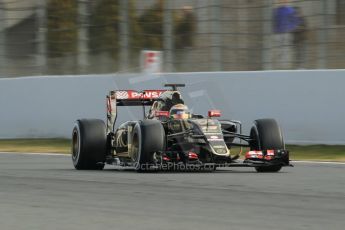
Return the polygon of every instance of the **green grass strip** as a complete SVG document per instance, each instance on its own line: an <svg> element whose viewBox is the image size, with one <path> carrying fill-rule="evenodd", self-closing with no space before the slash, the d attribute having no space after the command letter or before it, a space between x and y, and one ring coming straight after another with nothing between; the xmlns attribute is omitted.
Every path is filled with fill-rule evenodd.
<svg viewBox="0 0 345 230"><path fill-rule="evenodd" d="M39 152L48 153L65 153L69 154L71 147L71 141L68 139L2 139L0 142L0 152L20 152L41 153ZM298 145L287 145L287 148L290 152L290 156L291 160L305 160L328 161L345 161L345 145L306 145L302 146ZM237 151L233 150L232 152L234 155ZM245 148L244 152L248 150Z"/></svg>
<svg viewBox="0 0 345 230"><path fill-rule="evenodd" d="M44 153L70 153L70 145L71 141L68 139L3 139L1 140L0 141L0 152L17 152Z"/></svg>

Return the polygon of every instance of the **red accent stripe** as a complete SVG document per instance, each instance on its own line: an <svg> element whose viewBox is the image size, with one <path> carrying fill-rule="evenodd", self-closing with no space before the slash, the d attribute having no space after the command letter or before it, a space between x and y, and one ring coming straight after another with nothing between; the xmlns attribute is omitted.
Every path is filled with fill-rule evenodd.
<svg viewBox="0 0 345 230"><path fill-rule="evenodd" d="M193 159L194 160L198 159L198 155L197 154L193 152L190 152L188 153L189 159Z"/></svg>

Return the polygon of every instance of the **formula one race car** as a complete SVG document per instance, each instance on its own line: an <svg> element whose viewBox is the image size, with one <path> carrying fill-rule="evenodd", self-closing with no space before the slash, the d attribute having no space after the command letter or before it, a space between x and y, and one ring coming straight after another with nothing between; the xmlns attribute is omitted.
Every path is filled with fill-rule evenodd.
<svg viewBox="0 0 345 230"><path fill-rule="evenodd" d="M259 172L277 172L284 166L289 166L289 153L285 148L282 133L275 119L260 119L255 121L249 135L243 135L241 122L232 120L221 120L216 118L221 116L221 112L217 110L209 110L207 117L189 112L177 87L184 87L184 84L166 84L165 87L172 87L168 90L145 90L141 92L126 90L111 91L107 97L107 120L106 125L102 120L94 119L81 119L76 121L72 134L72 160L75 168L81 170L102 170L105 164L109 164L124 167L131 167L138 171L157 170L200 169L208 169L213 170L219 167L254 167ZM117 108L123 106L142 106L144 115L143 120L128 121L116 127ZM244 160L238 160L243 147L251 148L244 156ZM233 153L234 146L239 149L238 153ZM146 106L150 106L148 113L144 112Z"/></svg>

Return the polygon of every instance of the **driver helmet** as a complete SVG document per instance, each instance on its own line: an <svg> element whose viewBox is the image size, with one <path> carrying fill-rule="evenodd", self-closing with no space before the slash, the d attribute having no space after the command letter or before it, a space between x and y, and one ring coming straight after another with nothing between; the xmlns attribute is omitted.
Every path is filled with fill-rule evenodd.
<svg viewBox="0 0 345 230"><path fill-rule="evenodd" d="M170 117L174 119L189 119L191 115L191 114L187 106L183 104L177 104L173 106L172 107L170 110Z"/></svg>

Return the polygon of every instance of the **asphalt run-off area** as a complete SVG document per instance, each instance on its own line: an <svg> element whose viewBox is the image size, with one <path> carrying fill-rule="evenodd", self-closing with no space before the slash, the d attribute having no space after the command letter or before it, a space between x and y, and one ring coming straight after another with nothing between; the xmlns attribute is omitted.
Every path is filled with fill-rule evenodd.
<svg viewBox="0 0 345 230"><path fill-rule="evenodd" d="M246 229L251 230L284 229L343 230L345 225L345 164L298 162L294 162L295 167L285 167L278 173L256 173L253 168L221 168L214 172L171 172L137 173L131 170L123 170L108 166L102 171L78 171L73 168L70 156L55 154L44 155L38 154L14 154L0 153L0 216L1 230L42 229L64 229L68 230L89 229L225 229Z"/></svg>

